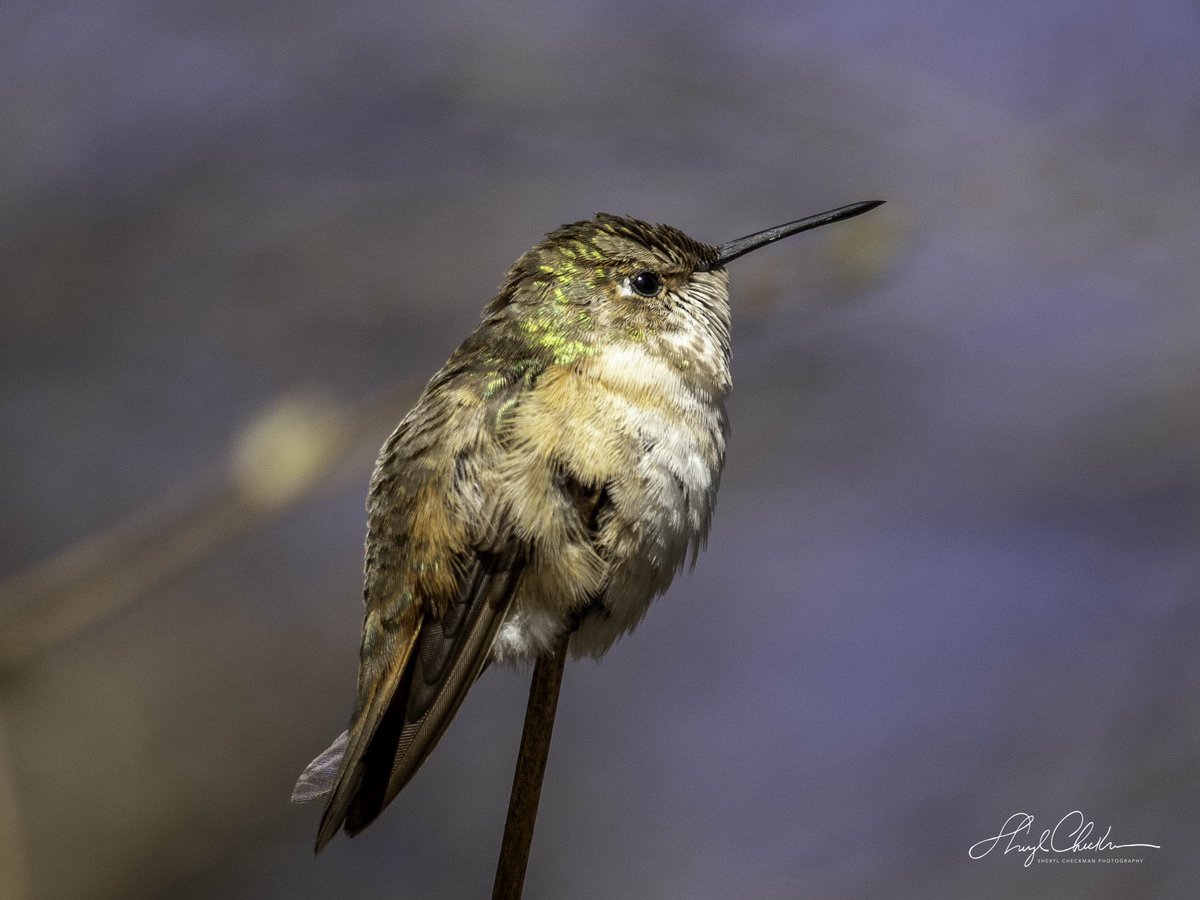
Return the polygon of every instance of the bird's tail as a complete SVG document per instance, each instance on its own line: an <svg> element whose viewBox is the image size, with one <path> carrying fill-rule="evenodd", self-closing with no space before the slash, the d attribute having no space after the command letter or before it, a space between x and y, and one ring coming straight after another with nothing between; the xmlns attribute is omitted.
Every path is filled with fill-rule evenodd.
<svg viewBox="0 0 1200 900"><path fill-rule="evenodd" d="M344 731L331 745L308 765L298 779L291 795L291 801L297 803L307 802L324 796L331 792L349 743L349 731Z"/></svg>

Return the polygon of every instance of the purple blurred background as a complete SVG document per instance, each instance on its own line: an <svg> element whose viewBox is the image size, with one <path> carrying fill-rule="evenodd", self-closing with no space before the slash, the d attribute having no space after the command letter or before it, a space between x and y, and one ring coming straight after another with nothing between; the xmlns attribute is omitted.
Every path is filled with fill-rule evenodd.
<svg viewBox="0 0 1200 900"><path fill-rule="evenodd" d="M568 667L527 887L528 898L1061 897L1185 897L1200 883L1200 609L1200 9L1189 3L1019 2L976 8L954 3L551 4L76 3L9 0L0 13L0 559L0 827L0 897L467 897L489 892L528 679L502 670L481 681L421 775L368 833L310 856L319 809L286 803L297 772L343 728L352 701L359 623L363 501L373 453L429 376L470 330L508 265L548 229L602 210L667 222L712 243L855 200L887 198L873 214L765 250L731 267L735 309L733 438L709 550L605 661ZM1037 831L1078 808L1115 842L1153 842L1140 864L1022 864L1015 854L967 857L1015 811L1035 814Z"/></svg>

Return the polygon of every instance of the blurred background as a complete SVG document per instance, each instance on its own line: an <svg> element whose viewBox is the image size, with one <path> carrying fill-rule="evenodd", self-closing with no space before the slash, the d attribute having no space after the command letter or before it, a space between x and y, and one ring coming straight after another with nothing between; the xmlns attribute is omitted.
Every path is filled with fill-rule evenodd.
<svg viewBox="0 0 1200 900"><path fill-rule="evenodd" d="M1184 897L1200 882L1200 609L1200 216L1200 9L1188 2L850 2L434 4L9 0L0 11L0 881L1 897L474 897L489 893L529 680L522 673L489 672L417 779L369 832L311 857L319 808L287 803L294 777L345 725L354 696L365 490L375 452L429 377L471 329L509 264L547 230L602 210L670 223L713 243L852 201L886 197L882 210L757 253L731 267L735 309L733 437L709 550L605 660L568 667L527 886L529 898L1066 897ZM1113 841L1161 844L1138 864L1022 864L1012 853L970 860L967 849L1025 811L1039 831L1078 809Z"/></svg>

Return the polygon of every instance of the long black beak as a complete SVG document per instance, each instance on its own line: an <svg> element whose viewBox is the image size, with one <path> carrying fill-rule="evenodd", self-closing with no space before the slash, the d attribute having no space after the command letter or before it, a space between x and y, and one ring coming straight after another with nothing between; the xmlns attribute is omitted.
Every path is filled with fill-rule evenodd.
<svg viewBox="0 0 1200 900"><path fill-rule="evenodd" d="M732 260L761 247L797 233L854 217L882 205L886 201L876 200L856 203L765 230L723 244L718 247L716 258L705 265L701 271L709 271L723 266Z"/></svg>

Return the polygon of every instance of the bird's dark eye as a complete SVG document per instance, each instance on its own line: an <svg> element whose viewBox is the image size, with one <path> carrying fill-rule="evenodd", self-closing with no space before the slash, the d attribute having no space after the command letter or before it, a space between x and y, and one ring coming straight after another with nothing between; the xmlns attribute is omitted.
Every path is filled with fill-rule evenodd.
<svg viewBox="0 0 1200 900"><path fill-rule="evenodd" d="M638 294L645 297L654 297L659 293L662 287L662 282L661 278L657 273L650 271L642 271L633 276L631 280L631 285Z"/></svg>

